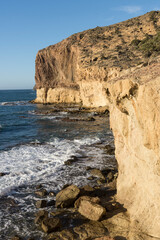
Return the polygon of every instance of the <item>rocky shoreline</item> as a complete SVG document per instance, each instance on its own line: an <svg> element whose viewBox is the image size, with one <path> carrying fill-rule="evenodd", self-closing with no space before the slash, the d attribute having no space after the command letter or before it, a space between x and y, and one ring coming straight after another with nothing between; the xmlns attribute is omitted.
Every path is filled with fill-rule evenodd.
<svg viewBox="0 0 160 240"><path fill-rule="evenodd" d="M106 169L102 171L98 169L94 169L87 167L85 170L90 172L90 179L95 179L96 183L94 187L90 185L86 185L80 188L74 185L64 186L62 190L56 194L54 191L48 192L41 184L37 186L34 194L40 199L35 202L37 209L35 216L35 224L39 230L44 232L46 236L42 239L66 240L70 240L79 239L85 240L90 239L109 240L114 239L109 236L107 228L103 222L107 220L111 216L115 214L116 212L125 211L121 205L116 202L116 189L117 169ZM11 240L21 240L26 239L19 236L14 236ZM47 201L47 196L50 196L51 200ZM32 240L30 238L26 240Z"/></svg>

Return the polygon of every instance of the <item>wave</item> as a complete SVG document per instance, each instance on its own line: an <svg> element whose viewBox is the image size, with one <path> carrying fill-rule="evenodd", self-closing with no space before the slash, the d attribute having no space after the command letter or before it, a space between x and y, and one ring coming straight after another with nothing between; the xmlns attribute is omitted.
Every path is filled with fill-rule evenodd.
<svg viewBox="0 0 160 240"><path fill-rule="evenodd" d="M14 101L12 102L0 102L0 106L13 106L22 105L26 105L30 103L27 101Z"/></svg>
<svg viewBox="0 0 160 240"><path fill-rule="evenodd" d="M10 174L3 176L5 177L0 178L0 195L6 194L18 187L22 185L37 184L42 182L46 184L46 188L48 185L48 183L52 181L52 186L53 188L53 181L55 184L54 188L60 188L69 181L73 182L78 185L87 181L85 178L79 176L74 179L73 176L69 176L70 172L64 176L64 162L69 159L73 156L82 157L87 155L91 160L90 164L94 166L101 164L101 160L103 157L103 153L102 149L93 147L92 144L99 142L101 140L98 138L91 138L86 138L71 140L63 140L58 138L54 138L49 141L42 144L37 140L27 145L22 145L13 148L7 151L0 152L0 158L1 172L7 172ZM80 168L87 163L83 162L83 164L77 165L72 169L72 175L77 174L79 168ZM95 160L93 162L93 155Z"/></svg>

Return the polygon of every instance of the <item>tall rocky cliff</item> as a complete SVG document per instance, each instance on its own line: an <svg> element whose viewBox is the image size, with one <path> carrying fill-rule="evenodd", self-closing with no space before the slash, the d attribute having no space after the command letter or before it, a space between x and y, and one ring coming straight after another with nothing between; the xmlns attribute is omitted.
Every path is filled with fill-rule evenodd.
<svg viewBox="0 0 160 240"><path fill-rule="evenodd" d="M142 16L135 18L107 27L100 27L75 34L59 43L39 51L36 58L36 72L35 76L37 93L37 97L35 102L40 103L64 102L71 103L78 103L85 107L97 107L104 106L110 110L110 118L111 126L115 139L116 153L119 169L119 173L117 187L117 199L127 208L130 219L131 225L137 229L157 238L160 238L160 139L159 135L160 125L160 57L160 12L151 12Z"/></svg>

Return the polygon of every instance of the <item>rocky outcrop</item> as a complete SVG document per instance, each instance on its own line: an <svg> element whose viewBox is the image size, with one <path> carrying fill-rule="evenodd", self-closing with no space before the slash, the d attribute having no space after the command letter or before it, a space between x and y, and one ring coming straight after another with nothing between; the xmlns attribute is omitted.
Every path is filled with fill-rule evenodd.
<svg viewBox="0 0 160 240"><path fill-rule="evenodd" d="M117 188L117 200L127 208L127 216L129 220L128 229L134 228L134 232L141 231L148 234L149 237L160 238L160 139L159 134L160 126L159 122L160 116L160 60L158 56L160 53L160 12L152 12L139 17L114 25L107 27L100 27L75 34L62 42L39 51L36 58L36 77L37 98L34 102L47 103L58 102L77 103L87 107L97 107L104 106L110 110L110 121L113 132L115 138L116 154L119 170ZM134 239L134 237L128 238L126 239Z"/></svg>
<svg viewBox="0 0 160 240"><path fill-rule="evenodd" d="M142 16L120 23L106 27L99 27L75 34L59 43L50 46L39 51L36 57L36 69L35 76L37 95L35 102L40 103L63 103L77 103L87 107L91 107L108 106L108 101L106 93L106 83L110 80L118 76L121 76L132 71L132 70L142 63L149 62L145 55L150 54L152 52L147 52L142 41L148 36L154 36L158 32L160 24L160 12L152 12Z"/></svg>

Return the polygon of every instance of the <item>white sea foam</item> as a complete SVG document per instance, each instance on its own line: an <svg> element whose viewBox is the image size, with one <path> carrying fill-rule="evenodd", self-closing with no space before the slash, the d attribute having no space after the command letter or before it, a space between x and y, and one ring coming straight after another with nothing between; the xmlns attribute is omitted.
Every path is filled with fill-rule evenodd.
<svg viewBox="0 0 160 240"><path fill-rule="evenodd" d="M86 144L90 145L99 141L101 141L97 138L89 138L77 139L73 141L67 140L61 140L57 138L53 138L45 144L41 145L38 141L34 142L39 144L29 145L22 145L18 147L12 148L11 150L7 151L0 152L0 158L1 172L5 172L10 173L0 178L0 195L2 195L9 192L16 187L26 184L35 183L43 181L49 181L52 175L52 182L59 175L58 169L62 167L65 161L69 159L73 155L79 156L79 150L83 151L82 150L84 145ZM61 177L64 178L64 176Z"/></svg>
<svg viewBox="0 0 160 240"><path fill-rule="evenodd" d="M12 102L0 102L0 106L13 106L22 105L26 105L30 103L27 101L14 101Z"/></svg>

